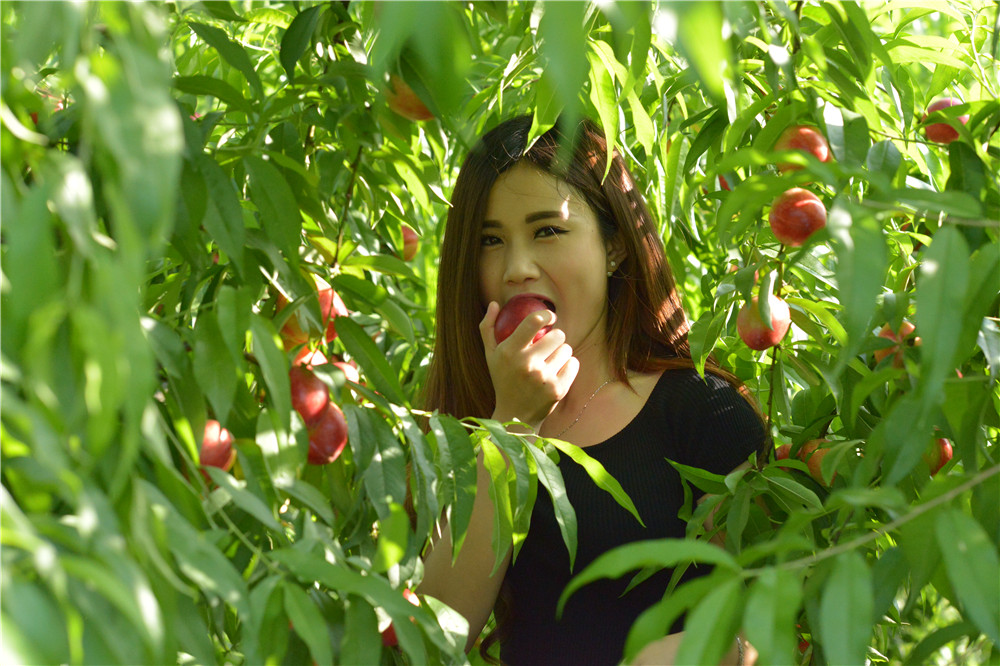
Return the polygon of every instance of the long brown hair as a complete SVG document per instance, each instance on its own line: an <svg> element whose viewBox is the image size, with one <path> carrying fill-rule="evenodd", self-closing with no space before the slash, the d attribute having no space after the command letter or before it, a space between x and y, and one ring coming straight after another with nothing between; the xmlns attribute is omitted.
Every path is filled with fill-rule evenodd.
<svg viewBox="0 0 1000 666"><path fill-rule="evenodd" d="M569 162L560 161L562 144L569 138L558 124L528 146L532 116L521 116L504 122L484 135L465 160L456 181L442 245L437 290L437 337L425 393L424 407L459 417L490 417L495 407L495 396L478 327L486 311L479 294L479 262L482 228L490 193L499 176L521 161L554 175L575 188L597 215L602 239L607 243L614 237L625 253L623 261L608 279L607 338L613 371L618 379L628 384L627 371L649 372L693 366L687 338L689 327L655 222L621 155L615 150L606 176L607 144L601 129L590 120L581 121L573 133ZM496 662L486 651L503 637L509 606L509 590L504 582L494 609L496 628L482 643L480 652L489 662ZM705 369L736 387L760 415L760 408L738 378L722 369L710 356ZM768 439L759 455L769 447Z"/></svg>
<svg viewBox="0 0 1000 666"><path fill-rule="evenodd" d="M506 121L484 135L465 160L456 181L442 245L437 290L437 336L424 399L425 407L458 417L490 417L496 402L478 327L485 312L478 290L479 258L482 227L490 191L500 175L522 161L553 174L575 188L596 213L605 243L616 237L626 255L609 280L607 317L608 345L616 378L627 383L627 371L650 372L675 367L692 367L687 337L689 327L656 225L621 155L615 150L606 177L607 145L602 130L590 120L581 121L574 134L570 161L558 164L561 143L567 138L559 124L527 146L532 116L522 116ZM705 368L738 386L742 384L710 359Z"/></svg>

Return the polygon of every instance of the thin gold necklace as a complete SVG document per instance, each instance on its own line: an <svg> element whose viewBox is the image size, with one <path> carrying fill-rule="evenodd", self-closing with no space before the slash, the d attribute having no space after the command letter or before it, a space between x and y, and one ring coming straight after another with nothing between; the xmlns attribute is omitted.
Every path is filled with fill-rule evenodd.
<svg viewBox="0 0 1000 666"><path fill-rule="evenodd" d="M574 421L556 435L555 438L557 439L561 438L563 434L577 424L587 408L596 395L606 386L614 380L614 378L609 378L593 392L586 402Z"/></svg>

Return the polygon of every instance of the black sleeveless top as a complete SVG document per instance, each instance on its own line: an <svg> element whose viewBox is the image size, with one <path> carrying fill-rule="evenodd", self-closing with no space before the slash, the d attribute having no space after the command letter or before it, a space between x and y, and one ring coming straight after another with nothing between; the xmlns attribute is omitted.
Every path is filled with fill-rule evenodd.
<svg viewBox="0 0 1000 666"><path fill-rule="evenodd" d="M559 462L569 500L576 511L578 523L578 549L573 573L547 491L540 489L525 542L506 574L505 583L513 599L507 639L500 645L503 664L617 664L622 660L626 634L640 613L661 599L673 571L664 569L621 596L633 576L612 580L600 580L582 587L569 598L560 621L554 617L558 598L572 576L609 549L634 541L664 538L685 538L686 523L676 516L683 503L682 479L666 459L719 474L728 474L760 447L765 435L762 422L748 402L726 381L708 373L703 381L694 370L666 370L638 415L615 436L583 450L604 465L633 501L646 526L642 526L608 494L597 487L582 468L564 455ZM708 567L690 568L684 579L708 573Z"/></svg>

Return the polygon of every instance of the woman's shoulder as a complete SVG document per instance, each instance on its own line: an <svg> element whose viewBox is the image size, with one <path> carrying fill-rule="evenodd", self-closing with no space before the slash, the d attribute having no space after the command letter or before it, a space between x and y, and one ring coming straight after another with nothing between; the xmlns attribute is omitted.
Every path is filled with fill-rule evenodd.
<svg viewBox="0 0 1000 666"><path fill-rule="evenodd" d="M692 366L664 370L657 383L652 395L659 400L664 400L676 407L687 410L700 406L723 405L746 401L737 388L723 377L706 370L703 377Z"/></svg>

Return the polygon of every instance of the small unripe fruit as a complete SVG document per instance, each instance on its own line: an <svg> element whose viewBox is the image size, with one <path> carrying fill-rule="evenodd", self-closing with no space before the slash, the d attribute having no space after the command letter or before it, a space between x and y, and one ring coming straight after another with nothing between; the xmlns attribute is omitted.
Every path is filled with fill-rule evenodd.
<svg viewBox="0 0 1000 666"><path fill-rule="evenodd" d="M297 354L292 364L294 366L304 366L308 368L315 366L327 364L329 361L320 349L311 350L307 347L303 347Z"/></svg>
<svg viewBox="0 0 1000 666"><path fill-rule="evenodd" d="M386 97L389 108L398 114L412 121L423 121L430 120L435 117L407 83L401 77L391 74L388 88L386 92Z"/></svg>
<svg viewBox="0 0 1000 666"><path fill-rule="evenodd" d="M382 644L388 647L395 647L398 643L398 638L393 624L391 622L388 627L381 632ZM408 589L403 589L403 595L405 599L415 606L420 606L420 601L416 594ZM411 615L411 621L413 620Z"/></svg>
<svg viewBox="0 0 1000 666"><path fill-rule="evenodd" d="M946 122L929 124L924 129L925 136L929 140L937 143L948 144L960 137L959 133L954 126ZM959 100L951 97L937 100L928 106L927 112L923 117L924 121L931 113L945 109L963 103ZM969 115L961 115L956 119L964 125L968 123Z"/></svg>
<svg viewBox="0 0 1000 666"><path fill-rule="evenodd" d="M774 147L776 151L797 150L814 155L820 162L827 162L830 158L830 152L828 142L815 128L806 126L793 126L788 128L781 134ZM780 163L776 166L782 172L800 170L802 166L790 163Z"/></svg>
<svg viewBox="0 0 1000 666"><path fill-rule="evenodd" d="M823 477L821 469L821 464L829 449L818 446L827 441L823 439L809 441L802 445L798 452L798 457L806 463L813 478L822 485L827 485ZM836 478L835 472L832 478Z"/></svg>
<svg viewBox="0 0 1000 666"><path fill-rule="evenodd" d="M358 368L353 362L339 361L334 361L332 364L343 372L347 380L356 383L360 383L360 376Z"/></svg>
<svg viewBox="0 0 1000 666"><path fill-rule="evenodd" d="M405 225L402 227L403 245L403 258L405 261L409 261L413 259L417 252L419 244L419 238L416 232L411 228Z"/></svg>
<svg viewBox="0 0 1000 666"><path fill-rule="evenodd" d="M347 316L349 312L341 297L331 288L322 288L316 294L324 328L324 340L328 343L337 337L335 325L336 318L340 316ZM283 325L280 333L285 349L288 350L308 342L311 337L301 328L296 314L292 314ZM287 300L279 295L277 305L278 312L287 305Z"/></svg>
<svg viewBox="0 0 1000 666"><path fill-rule="evenodd" d="M919 337L912 337L916 327L911 323L904 320L897 332L893 332L889 324L884 325L879 333L879 337L891 340L898 343L889 347L874 350L873 356L877 363L880 363L891 354L895 356L892 362L893 367L899 368L903 367L905 354L903 345L920 346L922 341Z"/></svg>
<svg viewBox="0 0 1000 666"><path fill-rule="evenodd" d="M235 460L236 453L233 449L233 438L230 432L220 424L218 420L210 419L206 421L202 440L199 451L200 465L205 466L211 466L227 471L231 468ZM202 474L206 480L210 482L210 477L202 469Z"/></svg>
<svg viewBox="0 0 1000 666"><path fill-rule="evenodd" d="M519 295L509 300L498 313L495 323L495 338L498 344L511 335L524 318L536 311L549 309L545 302L535 296ZM545 326L534 336L532 343L536 342L551 329L551 326Z"/></svg>
<svg viewBox="0 0 1000 666"><path fill-rule="evenodd" d="M953 458L953 448L950 440L943 438L937 438L929 451L924 453L922 458L929 468L930 476L934 476Z"/></svg>
<svg viewBox="0 0 1000 666"><path fill-rule="evenodd" d="M801 246L812 234L826 226L827 212L821 200L810 191L800 188L792 188L783 193L773 201L769 215L769 224L775 236L780 242L793 247Z"/></svg>
<svg viewBox="0 0 1000 666"><path fill-rule="evenodd" d="M771 328L767 327L761 317L759 309L759 297L755 295L750 302L746 303L740 310L737 317L737 331L740 337L747 346L754 350L761 351L777 345L786 334L791 324L789 307L784 301L771 293L769 297L769 304L771 316Z"/></svg>

